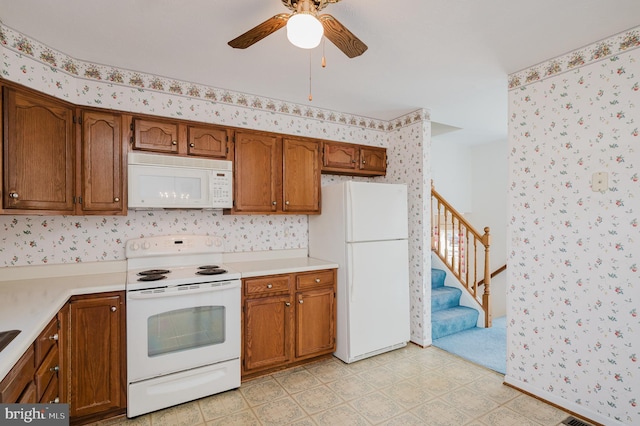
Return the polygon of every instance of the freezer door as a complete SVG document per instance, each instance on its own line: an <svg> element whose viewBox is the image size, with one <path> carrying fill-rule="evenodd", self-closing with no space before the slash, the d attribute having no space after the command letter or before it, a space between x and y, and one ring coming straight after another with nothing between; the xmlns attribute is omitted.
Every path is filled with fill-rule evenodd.
<svg viewBox="0 0 640 426"><path fill-rule="evenodd" d="M348 306L347 310L349 355L350 359L391 346L408 342L410 338L410 320L408 246L407 239L381 242L353 243L348 245L347 288Z"/></svg>
<svg viewBox="0 0 640 426"><path fill-rule="evenodd" d="M408 222L407 189L406 185L348 181L345 192L347 208L346 214L347 230L347 242L378 241L383 240L404 239L408 238Z"/></svg>

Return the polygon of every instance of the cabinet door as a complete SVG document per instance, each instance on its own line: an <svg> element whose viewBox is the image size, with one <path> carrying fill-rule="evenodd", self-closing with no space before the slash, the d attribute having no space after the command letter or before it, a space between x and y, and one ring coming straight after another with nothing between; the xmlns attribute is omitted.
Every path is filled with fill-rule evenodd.
<svg viewBox="0 0 640 426"><path fill-rule="evenodd" d="M4 151L3 208L46 211L72 215L74 209L73 197L74 165L73 110L59 101L4 87Z"/></svg>
<svg viewBox="0 0 640 426"><path fill-rule="evenodd" d="M121 363L125 363L121 356L121 327L124 321L124 296L120 294L98 295L92 297L75 299L70 302L70 346L71 350L70 365L70 417L78 417L93 414L124 406L121 392L126 384L121 381Z"/></svg>
<svg viewBox="0 0 640 426"><path fill-rule="evenodd" d="M187 146L187 151L189 155L210 157L226 159L228 151L228 139L227 130L223 128L213 127L203 127L189 126L187 130L188 143Z"/></svg>
<svg viewBox="0 0 640 426"><path fill-rule="evenodd" d="M295 354L296 358L304 358L323 354L333 352L335 348L335 293L333 287L319 289L300 292L296 293L295 346Z"/></svg>
<svg viewBox="0 0 640 426"><path fill-rule="evenodd" d="M316 141L289 139L283 139L283 198L284 202L282 210L286 212L297 213L318 213L320 209L320 177L319 146Z"/></svg>
<svg viewBox="0 0 640 426"><path fill-rule="evenodd" d="M248 132L237 132L235 140L235 158L234 162L235 174L235 194L234 199L235 205L234 210L239 212L266 213L279 211L279 187L280 175L281 153L278 139L272 135Z"/></svg>
<svg viewBox="0 0 640 426"><path fill-rule="evenodd" d="M360 169L371 172L382 174L386 174L386 149L382 148L366 147L362 147L360 150Z"/></svg>
<svg viewBox="0 0 640 426"><path fill-rule="evenodd" d="M178 143L178 124L171 122L157 121L138 119L134 119L134 134L133 149L145 150L163 153L178 153L179 148Z"/></svg>
<svg viewBox="0 0 640 426"><path fill-rule="evenodd" d="M292 321L291 304L291 299L289 295L285 295L244 300L244 352L243 367L245 371L257 370L287 363L291 360L290 330Z"/></svg>
<svg viewBox="0 0 640 426"><path fill-rule="evenodd" d="M354 171L357 170L359 150L357 145L336 143L329 143L325 142L323 145L323 166L326 168L334 168Z"/></svg>
<svg viewBox="0 0 640 426"><path fill-rule="evenodd" d="M84 111L82 125L82 141L81 192L82 196L81 207L84 214L91 214L126 213L123 193L124 189L124 181L123 177L124 161L121 127L121 116L117 114Z"/></svg>

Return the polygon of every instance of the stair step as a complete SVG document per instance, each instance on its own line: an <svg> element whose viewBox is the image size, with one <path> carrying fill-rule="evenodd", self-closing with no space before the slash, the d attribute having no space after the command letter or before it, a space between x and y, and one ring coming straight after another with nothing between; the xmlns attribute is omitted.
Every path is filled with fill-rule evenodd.
<svg viewBox="0 0 640 426"><path fill-rule="evenodd" d="M479 313L474 309L462 306L451 308L435 312L432 312L432 340L449 335L453 334L472 328L476 327Z"/></svg>
<svg viewBox="0 0 640 426"><path fill-rule="evenodd" d="M431 295L431 308L432 312L434 312L458 306L462 292L459 288L444 286L446 287L442 287L432 288Z"/></svg>
<svg viewBox="0 0 640 426"><path fill-rule="evenodd" d="M446 276L446 272L443 270L435 268L431 268L431 286L432 288L436 288L443 287L444 285L445 280Z"/></svg>

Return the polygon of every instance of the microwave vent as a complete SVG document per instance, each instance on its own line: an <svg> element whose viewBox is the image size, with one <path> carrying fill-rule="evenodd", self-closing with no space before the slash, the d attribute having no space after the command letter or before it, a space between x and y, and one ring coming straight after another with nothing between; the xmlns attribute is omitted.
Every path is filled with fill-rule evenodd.
<svg viewBox="0 0 640 426"><path fill-rule="evenodd" d="M195 168L214 170L232 170L232 161L220 160L197 158L182 157L165 155L160 155L136 153L128 153L128 164L156 166L176 167Z"/></svg>

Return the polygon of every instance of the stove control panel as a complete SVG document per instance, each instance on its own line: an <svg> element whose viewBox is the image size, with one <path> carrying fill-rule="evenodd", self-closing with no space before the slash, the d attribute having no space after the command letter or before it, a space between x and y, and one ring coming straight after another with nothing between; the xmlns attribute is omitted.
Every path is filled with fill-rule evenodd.
<svg viewBox="0 0 640 426"><path fill-rule="evenodd" d="M166 236L158 236L146 237L128 240L126 246L125 250L127 258L158 256L177 254L219 253L223 253L223 238L206 235L168 235Z"/></svg>

